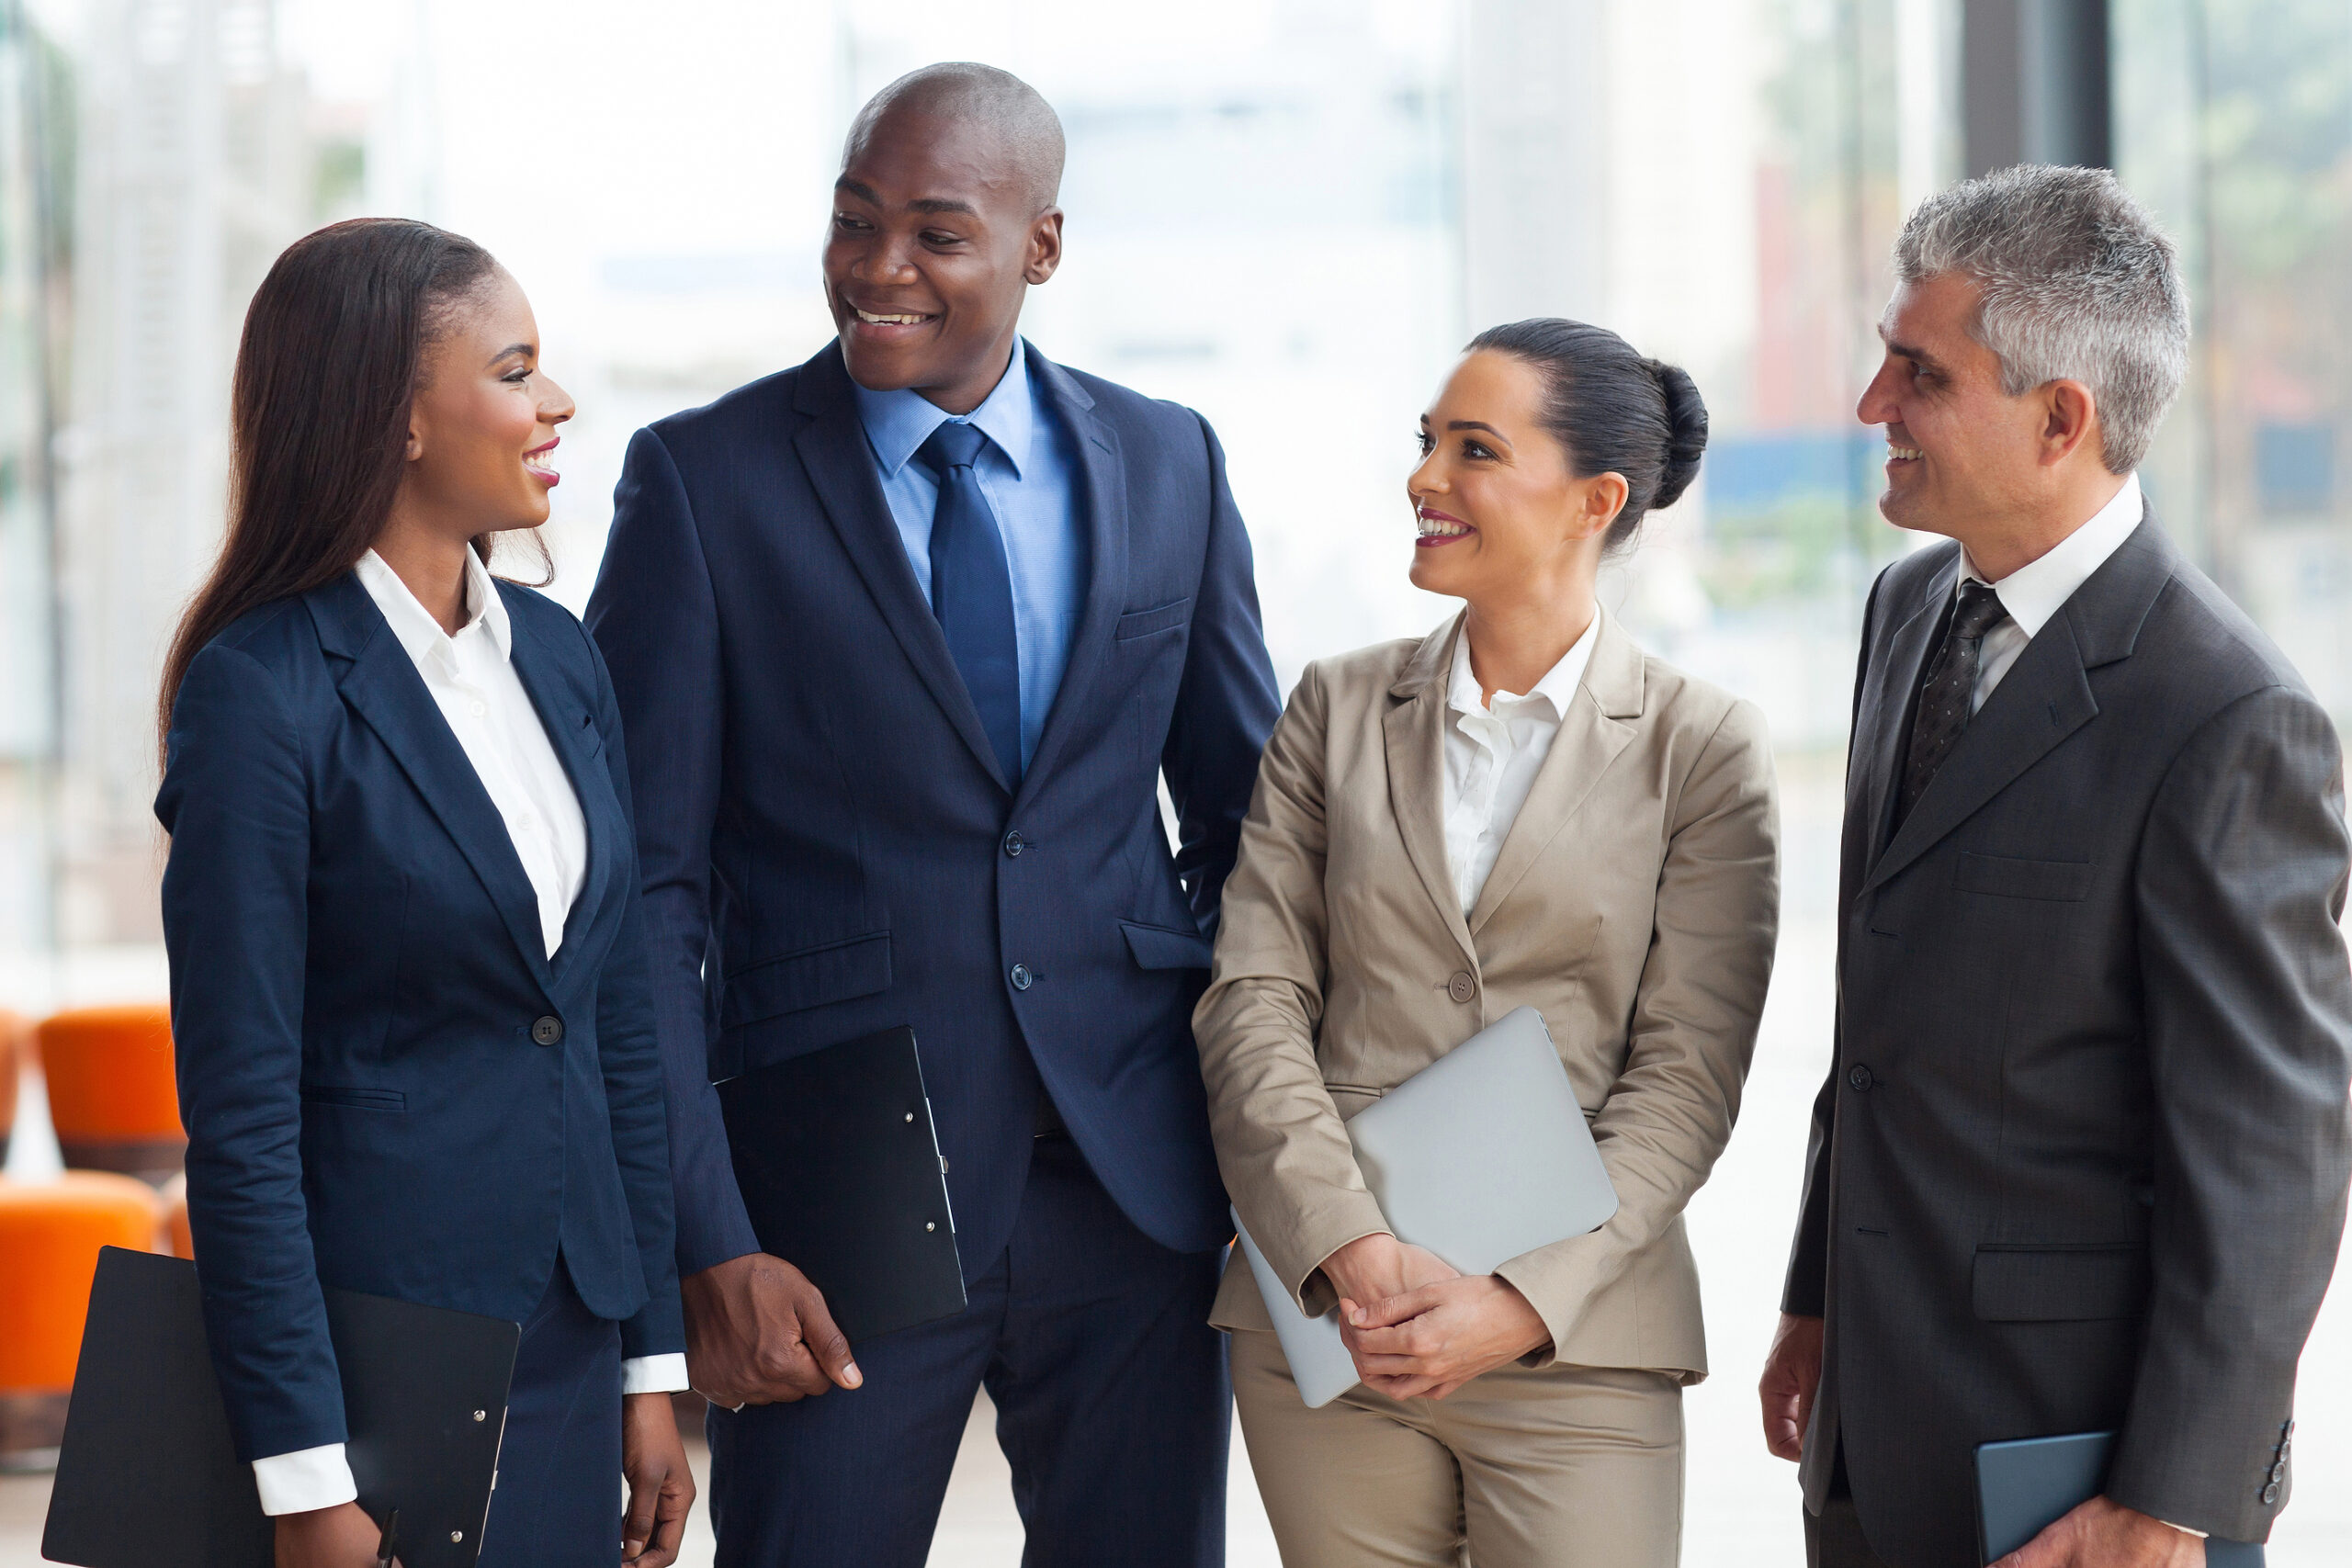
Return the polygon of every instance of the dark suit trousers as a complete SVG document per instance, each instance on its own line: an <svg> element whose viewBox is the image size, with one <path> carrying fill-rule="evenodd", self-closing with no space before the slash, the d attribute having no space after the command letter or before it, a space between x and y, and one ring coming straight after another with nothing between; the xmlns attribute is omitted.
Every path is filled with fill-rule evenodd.
<svg viewBox="0 0 2352 1568"><path fill-rule="evenodd" d="M1852 1495L1841 1450L1838 1455L1823 1511L1818 1516L1804 1508L1807 1568L1889 1568L1866 1540Z"/></svg>
<svg viewBox="0 0 2352 1568"><path fill-rule="evenodd" d="M968 1306L951 1318L853 1345L864 1386L796 1403L710 1412L711 1504L720 1568L922 1568L976 1393L987 1386L1027 1537L1023 1568L1216 1568L1223 1563L1230 1402L1223 1334L1206 1325L1222 1254L1179 1254L1159 1247L1125 1220L1067 1137L1037 1141L1010 1243L994 1259L967 1259Z"/></svg>
<svg viewBox="0 0 2352 1568"><path fill-rule="evenodd" d="M536 1568L554 1564L617 1564L621 1559L621 1348L618 1324L594 1315L581 1300L560 1256L541 1303L523 1326L498 1459L497 1477L478 1568Z"/></svg>

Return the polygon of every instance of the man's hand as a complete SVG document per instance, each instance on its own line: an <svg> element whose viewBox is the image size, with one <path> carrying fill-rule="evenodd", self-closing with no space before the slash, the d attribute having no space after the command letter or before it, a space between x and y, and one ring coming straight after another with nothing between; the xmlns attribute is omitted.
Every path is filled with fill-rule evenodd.
<svg viewBox="0 0 2352 1568"><path fill-rule="evenodd" d="M1444 1398L1472 1379L1550 1344L1550 1332L1532 1306L1510 1283L1494 1275L1455 1276L1364 1305L1344 1297L1340 1304L1343 1337L1365 1385L1392 1399Z"/></svg>
<svg viewBox="0 0 2352 1568"><path fill-rule="evenodd" d="M2081 1505L2045 1529L2027 1545L1997 1561L1992 1568L2203 1568L2206 1559L2204 1540L2100 1496Z"/></svg>
<svg viewBox="0 0 2352 1568"><path fill-rule="evenodd" d="M276 1516L274 1530L275 1568L378 1568L381 1528L355 1502L316 1510Z"/></svg>
<svg viewBox="0 0 2352 1568"><path fill-rule="evenodd" d="M1758 1386L1766 1442L1772 1455L1793 1461L1803 1458L1804 1443L1823 1370L1824 1318L1783 1314L1781 1318Z"/></svg>
<svg viewBox="0 0 2352 1568"><path fill-rule="evenodd" d="M629 1494L623 1526L622 1553L625 1568L669 1568L675 1561L695 1490L685 1452L678 1433L671 1395L663 1392L627 1395L623 1402L623 1472Z"/></svg>
<svg viewBox="0 0 2352 1568"><path fill-rule="evenodd" d="M1385 1232L1369 1235L1346 1244L1326 1258L1320 1268L1341 1300L1361 1303L1382 1302L1439 1281L1460 1277L1455 1269L1424 1248L1401 1243Z"/></svg>
<svg viewBox="0 0 2352 1568"><path fill-rule="evenodd" d="M863 1382L847 1341L832 1321L820 1292L793 1266L768 1254L750 1254L684 1277L681 1282L687 1329L689 1374L694 1386L714 1403L731 1410L749 1404L792 1402L825 1393L833 1386L855 1390Z"/></svg>

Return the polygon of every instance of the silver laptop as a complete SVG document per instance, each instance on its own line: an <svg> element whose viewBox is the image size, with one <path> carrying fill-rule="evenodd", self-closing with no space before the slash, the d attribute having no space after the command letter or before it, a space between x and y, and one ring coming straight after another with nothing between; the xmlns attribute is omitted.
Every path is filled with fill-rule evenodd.
<svg viewBox="0 0 2352 1568"><path fill-rule="evenodd" d="M1540 1011L1521 1007L1397 1087L1347 1122L1363 1178L1397 1238L1429 1249L1464 1274L1487 1274L1512 1258L1598 1228L1615 1213L1619 1201ZM1336 1309L1312 1320L1303 1315L1235 1213L1238 1235L1306 1404L1319 1408L1360 1381L1341 1337Z"/></svg>

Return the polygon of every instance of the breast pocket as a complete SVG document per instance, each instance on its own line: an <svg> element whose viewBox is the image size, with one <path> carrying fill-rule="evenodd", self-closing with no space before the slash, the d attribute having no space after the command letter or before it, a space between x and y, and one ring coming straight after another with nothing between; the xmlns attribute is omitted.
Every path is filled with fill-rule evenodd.
<svg viewBox="0 0 2352 1568"><path fill-rule="evenodd" d="M1114 639L1120 642L1129 642L1183 626L1188 622L1192 599L1187 597L1165 604L1123 615L1116 624Z"/></svg>
<svg viewBox="0 0 2352 1568"><path fill-rule="evenodd" d="M1963 852L1958 857L1954 875L1955 891L2015 898L2060 902L2081 901L2088 896L2097 868L2093 863L2009 858Z"/></svg>

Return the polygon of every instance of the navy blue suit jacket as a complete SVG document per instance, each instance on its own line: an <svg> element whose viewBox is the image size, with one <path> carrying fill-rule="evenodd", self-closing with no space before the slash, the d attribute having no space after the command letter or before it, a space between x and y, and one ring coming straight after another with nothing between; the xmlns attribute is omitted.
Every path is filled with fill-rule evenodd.
<svg viewBox="0 0 2352 1568"><path fill-rule="evenodd" d="M589 625L608 660L633 738L658 1025L668 1068L682 1269L691 1272L758 1249L734 1181L712 1081L888 1026L916 1030L967 1269L1005 1245L1026 1174L1039 1077L1103 1185L1136 1225L1170 1248L1205 1251L1230 1236L1188 1015L1206 974L1218 897L1279 701L1260 626L1248 542L1213 434L1197 414L1030 355L1029 371L1076 439L1088 582L1069 662L1031 767L1010 792L887 507L837 344L803 365L641 431L630 445ZM1164 773L1182 846L1171 855L1156 795Z"/></svg>
<svg viewBox="0 0 2352 1568"><path fill-rule="evenodd" d="M210 1345L241 1454L249 1459L346 1440L339 1380L322 1312L322 1282L521 1322L543 1296L560 1251L590 1310L619 1321L628 1356L682 1351L664 1117L617 705L594 646L566 610L504 582L514 665L577 791L588 831L590 864L556 957L548 960L535 896L501 817L414 665L355 575L241 618L198 654L176 697L157 814L173 838L163 893L190 1209Z"/></svg>

